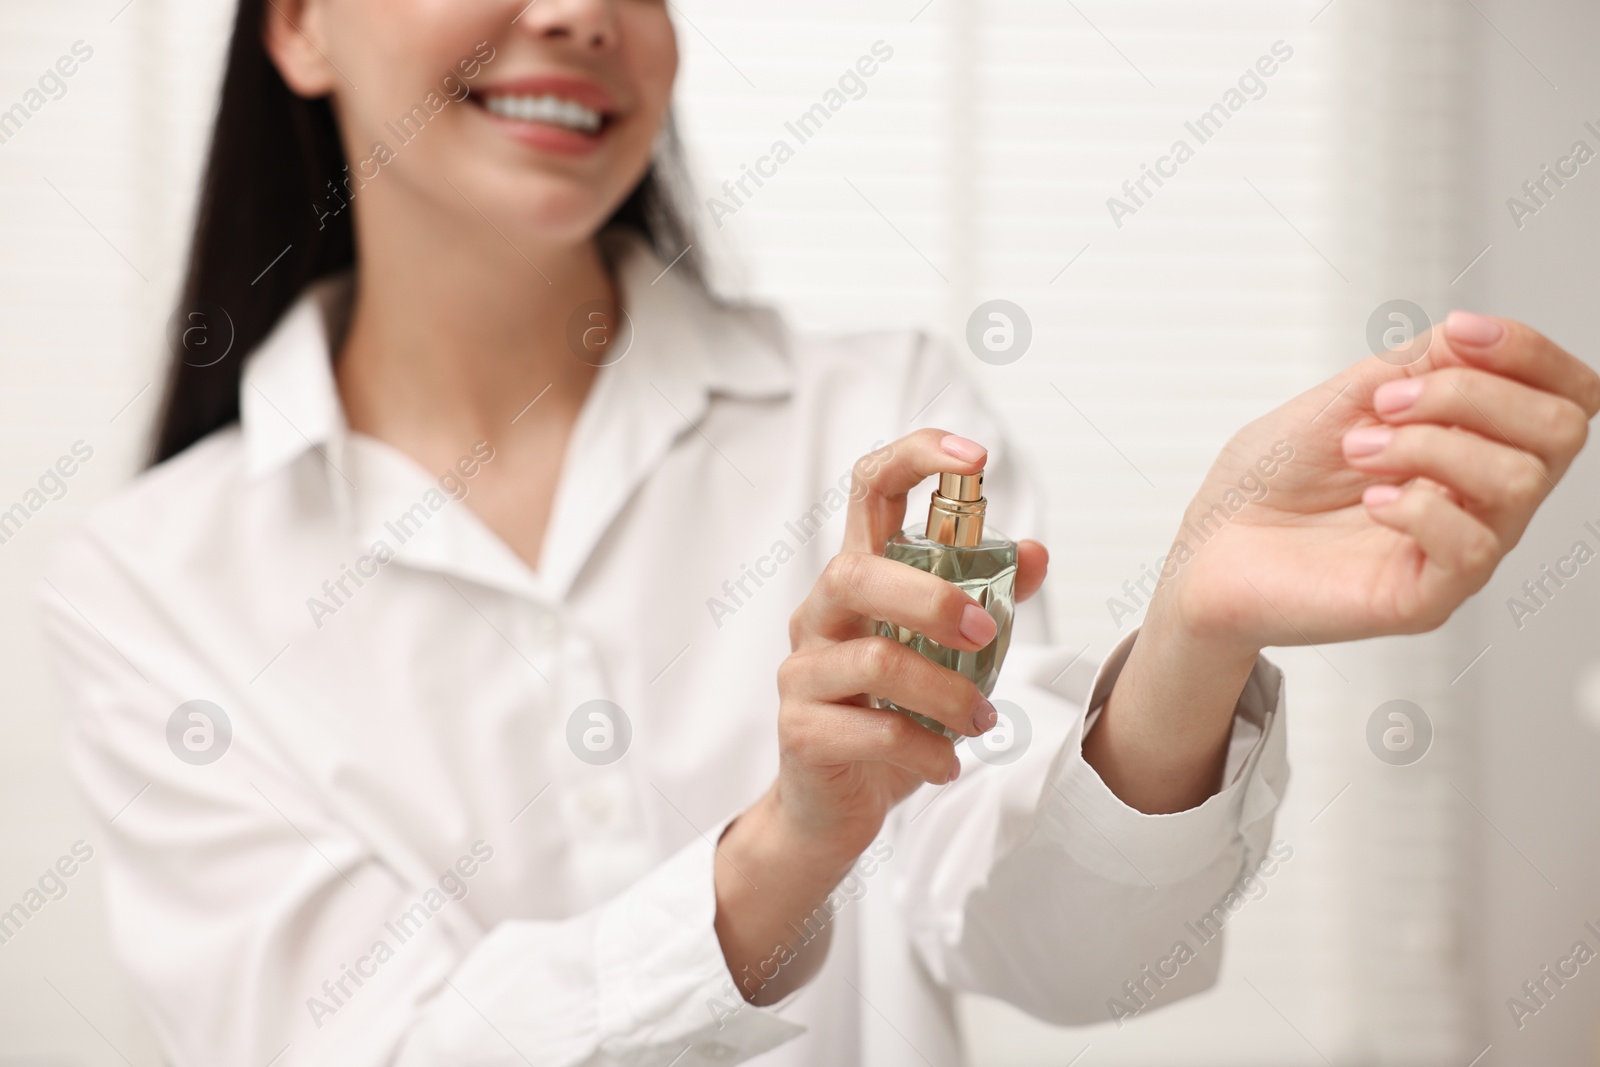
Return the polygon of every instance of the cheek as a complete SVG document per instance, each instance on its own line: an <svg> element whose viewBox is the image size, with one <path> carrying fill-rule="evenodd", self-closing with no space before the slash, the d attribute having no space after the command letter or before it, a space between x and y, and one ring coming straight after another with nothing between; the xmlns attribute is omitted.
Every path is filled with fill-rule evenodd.
<svg viewBox="0 0 1600 1067"><path fill-rule="evenodd" d="M626 58L630 79L639 92L641 106L657 115L664 115L669 108L679 59L675 32L667 16L665 6L641 5L631 9L631 17L625 20L622 30L627 45Z"/></svg>
<svg viewBox="0 0 1600 1067"><path fill-rule="evenodd" d="M445 97L445 80L458 74L457 64L472 57L478 41L492 40L505 29L498 22L467 11L487 5L457 5L455 10L439 0L353 0L331 7L330 30L335 36L330 51L341 72L335 89L343 122L372 136L382 135L384 122L392 122L426 100L429 92Z"/></svg>

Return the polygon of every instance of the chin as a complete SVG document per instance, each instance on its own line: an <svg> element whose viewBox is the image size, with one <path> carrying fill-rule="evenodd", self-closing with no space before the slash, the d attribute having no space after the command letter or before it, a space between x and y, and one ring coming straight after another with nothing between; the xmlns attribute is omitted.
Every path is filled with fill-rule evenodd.
<svg viewBox="0 0 1600 1067"><path fill-rule="evenodd" d="M617 205L597 201L592 194L577 196L557 194L519 198L517 202L508 204L508 215L519 220L519 226L532 242L542 245L571 245L592 239L611 216Z"/></svg>
<svg viewBox="0 0 1600 1067"><path fill-rule="evenodd" d="M597 190L591 181L560 175L524 172L503 177L491 183L473 182L482 192L475 195L467 182L456 178L450 179L515 241L519 231L531 245L552 245L573 244L592 239L637 185L638 179L606 190Z"/></svg>

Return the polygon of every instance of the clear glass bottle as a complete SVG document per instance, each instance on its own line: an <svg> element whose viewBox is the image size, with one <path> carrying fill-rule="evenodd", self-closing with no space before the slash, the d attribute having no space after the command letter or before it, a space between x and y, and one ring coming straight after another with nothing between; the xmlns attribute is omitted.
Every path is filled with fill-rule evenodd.
<svg viewBox="0 0 1600 1067"><path fill-rule="evenodd" d="M879 623L878 632L908 646L934 662L969 677L986 697L992 692L1009 645L1013 621L1017 544L1001 538L983 536L987 501L982 494L983 472L972 475L941 474L937 491L932 498L926 525L922 531L911 525L887 542L884 555L954 583L990 613L997 623L996 637L977 652L948 648L919 633L887 623ZM956 741L961 737L937 721L879 698L875 705L907 713L923 725Z"/></svg>

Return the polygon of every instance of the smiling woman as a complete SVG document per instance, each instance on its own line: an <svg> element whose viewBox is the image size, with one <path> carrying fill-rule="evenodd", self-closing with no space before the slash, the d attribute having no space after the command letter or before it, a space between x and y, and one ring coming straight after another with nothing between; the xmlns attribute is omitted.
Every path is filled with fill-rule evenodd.
<svg viewBox="0 0 1600 1067"><path fill-rule="evenodd" d="M454 73L476 84L507 34L538 21L507 6L479 15L471 26L456 16L426 39L433 47L401 84L394 84L397 43L377 33L372 56L329 59L306 36L335 15L353 16L345 6L240 0L200 200L199 216L179 307L228 309L237 330L235 351L250 352L312 281L352 266L357 254L353 212L345 210L380 172L390 176L400 155L415 156L424 139L427 159L408 164L385 204L414 203L416 174L444 173L436 158L460 153L461 130L482 125L560 138L570 148L571 132L546 123L505 120L483 107L445 108L460 93ZM691 244L678 204L685 181L675 133L664 100L643 112L637 104L620 131L614 118L591 141L606 143L605 157L590 164L604 176L594 193L616 199L603 226L638 233L669 263ZM238 417L241 361L224 359L214 369L173 366L153 459L163 461ZM498 242L507 212L487 209L504 196L487 188L490 172L468 165L464 173L433 180L430 192L457 225L485 230ZM303 95L291 90L264 46L264 36L281 41L317 79L321 91ZM558 96L597 92L595 79L566 77L561 91L531 90ZM467 101L476 105L521 89L469 84ZM546 285L533 263L552 268L524 243L515 253L519 267ZM440 100L440 114L422 108L432 133L425 139L405 130L423 128L415 108L431 94ZM371 109L336 120L339 87ZM678 262L674 272L697 278L697 264L693 256ZM642 167L642 176L630 186L620 179ZM648 3L668 31L660 4ZM621 153L631 161L619 170L613 160ZM653 157L650 139L663 121Z"/></svg>
<svg viewBox="0 0 1600 1067"><path fill-rule="evenodd" d="M39 593L68 708L71 761L104 840L112 935L173 1063L439 1067L447 1064L665 1067L759 1058L769 1067L954 1067L962 1058L952 994L985 993L1057 1024L1104 1020L1109 999L1265 858L1287 777L1284 688L1263 647L1409 633L1439 625L1482 584L1581 446L1600 399L1600 378L1536 332L1510 321L1453 313L1407 365L1370 357L1253 421L1231 438L1178 524L1207 536L1150 590L1145 619L1089 677L1064 681L1081 655L1049 640L1038 599L1048 566L1036 497L995 413L941 344L914 333L812 338L766 309L718 302L681 261L690 247L661 181L678 49L667 2L643 0L248 0L235 29L184 297L229 313L238 356L174 365L155 465L62 542ZM317 218L306 200L480 49L495 62L458 107L444 101L345 212ZM167 731L199 699L240 725L207 761L184 758ZM909 495L939 474L938 544L899 551ZM476 841L496 856L456 907L428 884ZM1163 982L1161 999L1194 993L1216 979L1220 952L1206 951ZM635 326L621 356L596 361L587 334L618 315ZM730 575L744 593L736 618L706 611L705 595ZM405 948L374 965L385 922L410 911ZM870 1016L883 1004L901 1041L885 1046ZM471 476L471 493L447 505L442 478ZM322 612L302 598L325 584L340 600ZM996 735L1027 740L993 760Z"/></svg>

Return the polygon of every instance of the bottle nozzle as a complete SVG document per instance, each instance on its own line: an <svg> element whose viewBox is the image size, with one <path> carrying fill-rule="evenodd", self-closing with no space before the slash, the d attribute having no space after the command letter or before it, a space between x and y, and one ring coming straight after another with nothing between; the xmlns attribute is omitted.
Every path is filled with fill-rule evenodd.
<svg viewBox="0 0 1600 1067"><path fill-rule="evenodd" d="M963 502L973 502L983 500L982 492L983 472L979 470L976 474L964 475L946 472L940 474L938 494L948 499Z"/></svg>
<svg viewBox="0 0 1600 1067"><path fill-rule="evenodd" d="M925 535L931 540L952 547L976 547L982 540L986 501L982 494L983 471L967 475L941 472L937 492L932 496Z"/></svg>

